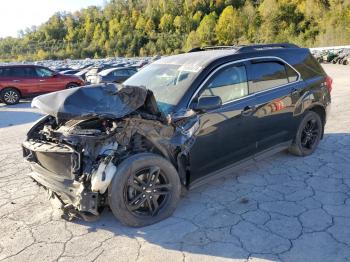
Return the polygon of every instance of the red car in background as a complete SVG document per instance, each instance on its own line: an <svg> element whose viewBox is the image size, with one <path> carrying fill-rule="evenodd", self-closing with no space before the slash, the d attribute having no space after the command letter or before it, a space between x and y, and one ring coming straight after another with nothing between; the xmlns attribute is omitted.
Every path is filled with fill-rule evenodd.
<svg viewBox="0 0 350 262"><path fill-rule="evenodd" d="M72 75L66 75L60 74L45 67L33 65L8 65L4 66L0 66L0 98L5 104L12 105L17 104L21 98L30 98L42 94L79 86L84 85L84 81L79 77Z"/></svg>

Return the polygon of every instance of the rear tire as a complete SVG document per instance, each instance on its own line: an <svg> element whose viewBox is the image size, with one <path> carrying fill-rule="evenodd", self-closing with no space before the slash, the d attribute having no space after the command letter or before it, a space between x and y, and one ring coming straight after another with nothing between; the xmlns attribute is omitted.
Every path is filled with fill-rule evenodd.
<svg viewBox="0 0 350 262"><path fill-rule="evenodd" d="M295 137L292 144L289 148L289 153L299 156L307 156L312 154L315 150L323 134L324 129L322 123L320 116L316 113L312 111L308 111L305 115L303 119L300 124Z"/></svg>
<svg viewBox="0 0 350 262"><path fill-rule="evenodd" d="M138 227L150 225L158 222L170 216L174 211L180 198L181 189L181 185L178 173L171 163L164 158L158 155L149 153L140 153L132 156L122 162L118 167L118 169L109 187L108 191L109 205L115 217L123 224L134 227Z"/></svg>
<svg viewBox="0 0 350 262"><path fill-rule="evenodd" d="M6 88L2 90L0 95L3 102L8 105L14 105L19 103L21 97L19 91L14 88Z"/></svg>

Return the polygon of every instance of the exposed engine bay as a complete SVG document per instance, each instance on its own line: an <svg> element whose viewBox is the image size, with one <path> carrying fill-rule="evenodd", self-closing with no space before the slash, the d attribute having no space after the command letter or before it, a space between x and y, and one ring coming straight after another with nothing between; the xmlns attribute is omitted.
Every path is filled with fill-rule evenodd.
<svg viewBox="0 0 350 262"><path fill-rule="evenodd" d="M88 220L96 218L104 207L108 205L107 200L108 188L121 162L134 154L142 152L149 152L159 154L170 161L178 171L182 184L186 186L187 158L188 151L193 143L195 133L198 128L198 120L195 114L188 114L172 119L164 115L159 110L152 92L141 87L132 87L126 86L122 88L113 84L107 84L88 87L81 87L45 95L35 98L32 104L48 115L37 122L28 133L27 139L23 144L23 155L30 163L33 171L32 178L41 185L48 189L52 197L59 199L66 218L71 219L78 217Z"/></svg>

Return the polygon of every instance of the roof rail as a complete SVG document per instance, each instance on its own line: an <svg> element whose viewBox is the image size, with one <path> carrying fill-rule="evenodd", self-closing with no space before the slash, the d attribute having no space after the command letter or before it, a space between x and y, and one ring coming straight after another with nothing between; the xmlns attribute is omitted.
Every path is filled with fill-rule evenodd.
<svg viewBox="0 0 350 262"><path fill-rule="evenodd" d="M188 53L192 52L196 52L210 50L221 50L232 49L236 50L239 48L236 46L207 46L203 47L198 47L194 48L189 51L188 52Z"/></svg>
<svg viewBox="0 0 350 262"><path fill-rule="evenodd" d="M247 52L260 50L265 49L284 48L298 48L300 47L294 44L284 43L279 43L277 44L258 44L252 45L232 46L214 46L198 47L191 49L188 53L192 52L196 52L210 50L233 50L241 52Z"/></svg>
<svg viewBox="0 0 350 262"><path fill-rule="evenodd" d="M294 44L284 43L281 43L277 44L260 44L243 46L239 47L237 51L241 52L258 51L256 50L266 49L283 48L300 48L300 47Z"/></svg>

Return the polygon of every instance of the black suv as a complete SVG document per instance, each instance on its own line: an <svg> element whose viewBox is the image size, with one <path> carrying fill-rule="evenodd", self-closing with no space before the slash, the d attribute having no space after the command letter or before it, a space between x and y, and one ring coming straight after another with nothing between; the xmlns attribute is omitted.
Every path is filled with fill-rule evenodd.
<svg viewBox="0 0 350 262"><path fill-rule="evenodd" d="M49 115L40 120L31 128L23 145L24 156L31 164L33 171L31 175L33 179L50 190L62 203L62 207L67 218L79 217L88 220L99 215L103 207L107 205L121 222L131 226L145 226L161 220L171 215L175 209L182 191L199 185L212 178L234 173L234 169L254 159L258 159L285 149L298 156L306 156L313 153L323 135L331 97L332 81L308 50L289 44L274 44L237 47L218 47L195 49L188 53L162 58L139 71L120 86L107 84L76 88L42 96L33 100L33 105Z"/></svg>

